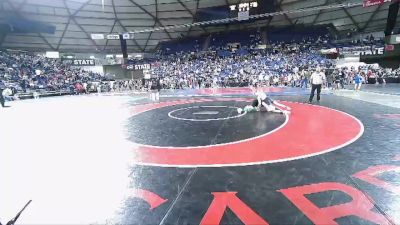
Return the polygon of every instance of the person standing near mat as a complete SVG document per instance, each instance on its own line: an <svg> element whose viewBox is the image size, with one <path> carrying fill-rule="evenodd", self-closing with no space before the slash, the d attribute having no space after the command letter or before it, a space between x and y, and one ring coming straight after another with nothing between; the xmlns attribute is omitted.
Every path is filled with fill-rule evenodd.
<svg viewBox="0 0 400 225"><path fill-rule="evenodd" d="M162 87L161 82L159 77L156 81L156 89L157 91L155 95L156 95L155 97L158 102L160 99L160 91Z"/></svg>
<svg viewBox="0 0 400 225"><path fill-rule="evenodd" d="M354 87L355 91L360 91L362 82L362 76L358 73L360 72L356 72L356 73L353 79L354 81Z"/></svg>
<svg viewBox="0 0 400 225"><path fill-rule="evenodd" d="M326 77L324 73L318 68L317 68L315 72L311 74L310 81L312 87L309 99L309 103L312 103L315 92L316 89L317 91L317 100L319 103L320 99L320 95L323 83L326 81Z"/></svg>
<svg viewBox="0 0 400 225"><path fill-rule="evenodd" d="M3 90L5 90L5 86L1 80L0 82L0 103L3 108L5 107L5 100L3 94Z"/></svg>
<svg viewBox="0 0 400 225"><path fill-rule="evenodd" d="M3 96L3 90L0 86L0 103L3 108L5 107L5 100Z"/></svg>

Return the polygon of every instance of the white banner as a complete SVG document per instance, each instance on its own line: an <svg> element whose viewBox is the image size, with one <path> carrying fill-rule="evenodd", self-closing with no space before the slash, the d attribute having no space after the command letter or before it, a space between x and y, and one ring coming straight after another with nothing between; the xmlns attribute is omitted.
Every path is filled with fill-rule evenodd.
<svg viewBox="0 0 400 225"><path fill-rule="evenodd" d="M340 48L339 53L343 55L353 55L357 56L362 55L379 55L384 54L384 47L376 47L367 46L363 47L346 47Z"/></svg>
<svg viewBox="0 0 400 225"><path fill-rule="evenodd" d="M248 20L249 18L249 11L247 10L245 11L239 11L238 14L238 19L239 21Z"/></svg>
<svg viewBox="0 0 400 225"><path fill-rule="evenodd" d="M59 53L60 52L52 51L47 51L46 53L46 57L49 58L56 58L54 59L60 58Z"/></svg>
<svg viewBox="0 0 400 225"><path fill-rule="evenodd" d="M324 49L320 50L321 54L333 54L337 53L337 49L336 48L333 48L329 49Z"/></svg>
<svg viewBox="0 0 400 225"><path fill-rule="evenodd" d="M121 37L117 34L109 34L108 36L107 34L107 39L110 40L119 40L120 38Z"/></svg>
<svg viewBox="0 0 400 225"><path fill-rule="evenodd" d="M100 40L104 39L104 34L91 34L91 39L96 40Z"/></svg>
<svg viewBox="0 0 400 225"><path fill-rule="evenodd" d="M96 64L94 59L63 59L62 61L65 63L69 64L73 66L95 66Z"/></svg>
<svg viewBox="0 0 400 225"><path fill-rule="evenodd" d="M126 68L128 70L147 70L151 69L151 65L149 64L139 64L133 65L135 64L129 64L131 65L127 65Z"/></svg>
<svg viewBox="0 0 400 225"><path fill-rule="evenodd" d="M123 35L123 39L127 40L130 39L134 39L134 34L128 33L124 33Z"/></svg>

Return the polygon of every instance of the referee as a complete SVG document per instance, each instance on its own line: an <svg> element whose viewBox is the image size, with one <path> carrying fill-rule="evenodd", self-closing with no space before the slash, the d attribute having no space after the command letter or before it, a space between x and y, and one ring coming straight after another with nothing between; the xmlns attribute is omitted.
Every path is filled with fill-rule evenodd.
<svg viewBox="0 0 400 225"><path fill-rule="evenodd" d="M5 107L5 100L3 96L3 91L5 88L5 84L4 86L3 82L0 81L0 103L3 108Z"/></svg>
<svg viewBox="0 0 400 225"><path fill-rule="evenodd" d="M315 72L311 75L310 80L312 86L310 95L309 99L309 103L312 103L315 91L316 89L317 91L317 99L318 103L320 100L320 96L322 85L325 82L326 78L325 74L318 68L317 68Z"/></svg>

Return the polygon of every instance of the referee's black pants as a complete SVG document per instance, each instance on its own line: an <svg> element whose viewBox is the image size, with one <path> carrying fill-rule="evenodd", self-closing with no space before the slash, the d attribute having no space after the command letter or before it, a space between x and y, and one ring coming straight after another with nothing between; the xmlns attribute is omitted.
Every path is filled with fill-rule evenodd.
<svg viewBox="0 0 400 225"><path fill-rule="evenodd" d="M0 103L2 107L5 107L5 100L2 94L2 90L0 88Z"/></svg>
<svg viewBox="0 0 400 225"><path fill-rule="evenodd" d="M322 84L312 84L311 92L310 95L309 102L312 102L314 97L315 90L317 90L317 101L321 100L320 99L320 95L322 86Z"/></svg>

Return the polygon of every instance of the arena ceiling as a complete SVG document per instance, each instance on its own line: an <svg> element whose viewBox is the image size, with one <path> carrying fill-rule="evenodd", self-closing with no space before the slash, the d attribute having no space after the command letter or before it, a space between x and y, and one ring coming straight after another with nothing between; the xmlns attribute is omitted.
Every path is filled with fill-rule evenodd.
<svg viewBox="0 0 400 225"><path fill-rule="evenodd" d="M92 40L90 33L123 33L129 31L142 30L156 27L188 23L192 23L198 9L216 6L235 4L245 0L0 0L0 20L6 16L12 14L23 17L52 24L56 27L55 34L35 33L20 34L10 33L2 38L0 42L2 48L13 48L37 50L57 50L63 52L120 52L120 44L118 40ZM354 30L359 32L382 31L385 27L389 4L365 8L361 7L334 9L275 16L271 19L266 19L255 22L250 26L280 26L298 24L327 24L332 23L338 31ZM200 27L189 27L171 30L148 32L135 34L135 40L128 40L128 52L149 52L154 51L160 42L187 36L194 36L206 33L227 30L244 28L245 25L234 25L230 26ZM323 0L278 0L277 10L281 11L342 3L352 3L361 1Z"/></svg>

